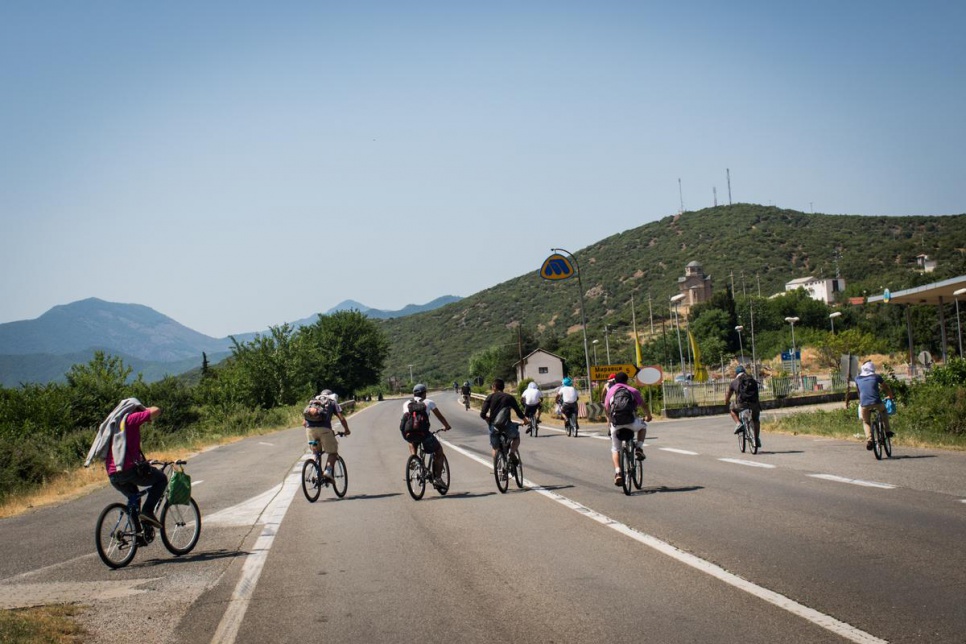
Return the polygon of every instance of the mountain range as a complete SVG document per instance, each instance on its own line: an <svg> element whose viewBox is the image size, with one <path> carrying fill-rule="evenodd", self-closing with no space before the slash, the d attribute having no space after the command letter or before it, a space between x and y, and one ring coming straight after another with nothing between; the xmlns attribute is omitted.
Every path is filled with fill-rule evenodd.
<svg viewBox="0 0 966 644"><path fill-rule="evenodd" d="M145 305L108 302L97 298L87 299L54 307L36 319L0 324L0 385L11 387L26 383L42 383L61 380L73 364L88 362L97 350L117 356L148 381L158 380L166 375L176 375L200 366L204 352L212 365L231 354L232 337L214 338L193 330ZM342 302L324 313L355 309L377 319L389 319L427 311L460 300L455 296L444 296L422 305L409 305L397 311L374 309L352 300ZM317 319L317 314L291 323L296 327L313 324ZM252 340L256 331L232 336L240 342Z"/></svg>

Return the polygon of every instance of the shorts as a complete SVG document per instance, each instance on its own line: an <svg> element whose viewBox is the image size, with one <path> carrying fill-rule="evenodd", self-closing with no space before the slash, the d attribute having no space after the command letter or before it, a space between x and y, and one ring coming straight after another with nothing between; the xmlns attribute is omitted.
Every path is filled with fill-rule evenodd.
<svg viewBox="0 0 966 644"><path fill-rule="evenodd" d="M323 451L333 455L338 453L338 442L334 432L331 428L321 427L314 427L310 426L306 428L306 437L310 445L313 444L313 441L320 445Z"/></svg>
<svg viewBox="0 0 966 644"><path fill-rule="evenodd" d="M524 405L524 415L528 417L535 416L540 409L541 405L539 403L534 405Z"/></svg>
<svg viewBox="0 0 966 644"><path fill-rule="evenodd" d="M402 434L403 438L405 441L414 445L421 445L426 453L437 453L441 448L441 444L435 435L430 432L423 432L421 433L410 433L409 436Z"/></svg>
<svg viewBox="0 0 966 644"><path fill-rule="evenodd" d="M741 411L748 408L752 413L752 422L758 422L760 417L761 408L760 404L752 404L744 407L736 403L733 408L735 413L740 416Z"/></svg>
<svg viewBox="0 0 966 644"><path fill-rule="evenodd" d="M620 451L622 440L636 440L637 430L646 429L647 425L642 419L637 418L635 423L631 425L622 425L616 428L610 427L611 449L612 454Z"/></svg>
<svg viewBox="0 0 966 644"><path fill-rule="evenodd" d="M499 448L500 442L499 435L502 433L506 434L512 441L520 438L519 431L519 425L516 423L511 421L505 430L501 431L497 429L492 425L489 425L489 431L490 445L494 450Z"/></svg>

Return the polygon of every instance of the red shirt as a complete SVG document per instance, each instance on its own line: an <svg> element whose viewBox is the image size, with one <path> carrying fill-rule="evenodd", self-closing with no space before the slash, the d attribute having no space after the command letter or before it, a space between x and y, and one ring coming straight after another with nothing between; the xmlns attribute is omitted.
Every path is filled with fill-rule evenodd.
<svg viewBox="0 0 966 644"><path fill-rule="evenodd" d="M113 449L108 450L105 462L108 475L128 469L140 458L140 426L150 419L151 413L148 409L143 411L130 413L122 420L121 429L126 435L126 451L123 466L119 468L114 464Z"/></svg>

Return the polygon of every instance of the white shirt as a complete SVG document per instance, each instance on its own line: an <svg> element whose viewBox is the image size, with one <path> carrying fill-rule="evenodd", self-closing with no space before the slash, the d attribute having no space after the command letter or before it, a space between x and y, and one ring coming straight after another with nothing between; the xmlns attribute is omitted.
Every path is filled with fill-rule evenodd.
<svg viewBox="0 0 966 644"><path fill-rule="evenodd" d="M533 406L539 404L542 398L542 394L540 390L536 388L527 388L522 395L523 402L529 406Z"/></svg>
<svg viewBox="0 0 966 644"><path fill-rule="evenodd" d="M435 402L428 398L420 400L426 405L427 413L432 412L436 407ZM409 403L414 401L414 398L410 398L405 401L403 408L403 413L408 413L409 411L408 407Z"/></svg>
<svg viewBox="0 0 966 644"><path fill-rule="evenodd" d="M561 399L563 403L576 403L578 399L578 391L572 386L562 386L558 388L557 393L561 395Z"/></svg>

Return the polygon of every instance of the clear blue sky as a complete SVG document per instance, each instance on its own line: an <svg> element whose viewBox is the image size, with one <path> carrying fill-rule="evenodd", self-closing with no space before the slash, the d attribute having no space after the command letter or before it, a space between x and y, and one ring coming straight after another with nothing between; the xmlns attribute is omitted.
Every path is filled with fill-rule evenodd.
<svg viewBox="0 0 966 644"><path fill-rule="evenodd" d="M680 177L686 210L728 202L726 167L731 171L732 200L824 213L878 215L959 214L966 208L966 3L873 1L753 2L215 2L8 2L0 5L0 322L36 318L52 306L90 297L145 304L200 332L219 337L298 319L352 298L374 308L395 309L447 294L466 296L538 268L553 246L577 250L601 238L678 212Z"/></svg>

